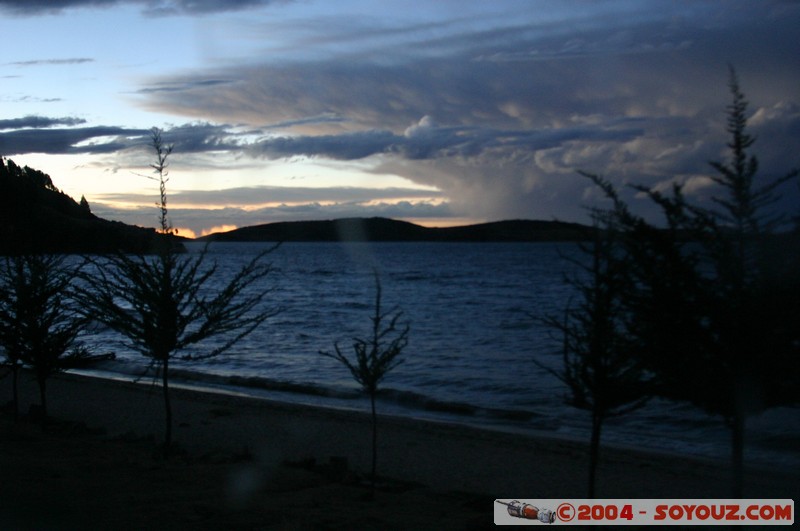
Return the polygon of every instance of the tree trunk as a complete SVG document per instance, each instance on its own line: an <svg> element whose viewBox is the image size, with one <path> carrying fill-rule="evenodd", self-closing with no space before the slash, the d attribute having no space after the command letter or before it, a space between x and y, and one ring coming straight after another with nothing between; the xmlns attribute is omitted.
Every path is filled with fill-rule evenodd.
<svg viewBox="0 0 800 531"><path fill-rule="evenodd" d="M371 478L371 497L374 498L375 494L376 473L377 463L377 421L375 399L375 393L370 393L371 405L372 427L372 455Z"/></svg>
<svg viewBox="0 0 800 531"><path fill-rule="evenodd" d="M12 377L12 396L14 412L14 421L18 420L19 416L19 392L18 387L19 367L16 362L13 362L11 367Z"/></svg>
<svg viewBox="0 0 800 531"><path fill-rule="evenodd" d="M168 364L168 359L166 356L163 361L162 372L162 383L165 408L165 436L164 445L165 451L168 451L171 446L172 438L172 412L169 391Z"/></svg>
<svg viewBox="0 0 800 531"><path fill-rule="evenodd" d="M603 420L603 416L598 414L592 414L592 421L589 462L588 489L588 498L595 498L595 493L596 471L599 459L599 455L601 432Z"/></svg>
<svg viewBox="0 0 800 531"><path fill-rule="evenodd" d="M744 448L745 416L740 412L735 412L731 425L732 463L732 495L734 499L740 499L743 497L744 477Z"/></svg>
<svg viewBox="0 0 800 531"><path fill-rule="evenodd" d="M42 424L45 423L48 416L46 396L46 378L39 376L41 377L37 377L38 383L39 384L40 398L42 420Z"/></svg>

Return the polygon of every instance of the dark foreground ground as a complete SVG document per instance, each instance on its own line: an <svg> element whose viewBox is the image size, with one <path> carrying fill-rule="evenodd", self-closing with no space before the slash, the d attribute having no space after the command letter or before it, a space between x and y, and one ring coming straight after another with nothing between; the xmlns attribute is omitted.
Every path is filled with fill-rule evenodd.
<svg viewBox="0 0 800 531"><path fill-rule="evenodd" d="M229 454L190 455L184 451L164 459L153 441L127 437L106 438L100 430L90 430L80 424L55 421L45 428L27 419L15 423L7 413L0 420L0 529L289 529L487 529L491 524L491 498L456 492L439 492L409 483L388 480L380 483L374 500L368 500L369 489L364 479L331 463L286 463L266 474L252 465L252 456Z"/></svg>
<svg viewBox="0 0 800 531"><path fill-rule="evenodd" d="M585 497L588 459L585 442L540 435L500 432L461 425L388 416L379 417L378 458L380 473L391 479L381 480L375 500L370 500L365 474L370 468L371 423L368 413L317 407L185 388L172 388L174 438L178 450L166 459L158 446L164 435L162 392L150 383L109 380L86 375L60 374L50 379L48 386L49 408L54 419L44 428L29 417L15 423L9 414L0 414L0 531L19 529L182 529L367 529L484 529L493 526L495 499L576 499ZM726 461L701 460L639 448L602 447L596 490L600 498L728 499L731 475ZM749 466L745 479L746 499L798 499L799 471ZM20 379L21 412L39 403L36 382L26 373ZM11 397L10 377L0 380L0 397Z"/></svg>

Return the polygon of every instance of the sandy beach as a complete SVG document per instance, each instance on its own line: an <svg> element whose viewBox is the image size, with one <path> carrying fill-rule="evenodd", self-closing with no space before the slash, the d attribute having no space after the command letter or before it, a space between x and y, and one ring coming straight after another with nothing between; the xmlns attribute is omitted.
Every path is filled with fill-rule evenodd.
<svg viewBox="0 0 800 531"><path fill-rule="evenodd" d="M0 496L0 529L146 528L231 529L479 529L492 525L494 499L585 498L587 466L586 446L581 442L497 432L451 424L382 416L379 420L378 472L382 478L375 501L366 500L370 452L370 423L366 414L178 388L173 389L175 456L165 459L155 451L163 436L163 401L161 389L148 382L133 383L63 373L50 381L48 391L51 424L44 429L27 418L15 423L8 414L3 415ZM730 475L725 464L634 449L604 448L598 473L597 496L605 498L728 498ZM750 498L797 498L800 471L748 470L744 494ZM21 380L21 412L39 400L36 387L27 374ZM10 378L4 378L0 391L10 398Z"/></svg>

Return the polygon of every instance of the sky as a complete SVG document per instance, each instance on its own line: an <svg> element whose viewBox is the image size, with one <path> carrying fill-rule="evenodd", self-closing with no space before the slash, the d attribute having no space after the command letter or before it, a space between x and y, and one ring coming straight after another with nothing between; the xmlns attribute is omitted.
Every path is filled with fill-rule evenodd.
<svg viewBox="0 0 800 531"><path fill-rule="evenodd" d="M793 0L428 0L0 0L0 155L50 174L56 186L77 200L84 195L96 215L148 227L158 226L158 185L152 180L150 130L156 126L174 149L169 159L168 203L171 222L185 236L277 221L384 215L433 227L518 218L588 222L589 208L603 204L603 197L580 172L600 174L616 185L635 211L657 223L658 211L632 184L664 191L679 182L690 199L705 205L716 192L709 161L725 161L729 68L733 66L749 103L748 116L762 184L800 166L800 1ZM796 215L800 209L800 188L795 181L783 187L775 207Z"/></svg>

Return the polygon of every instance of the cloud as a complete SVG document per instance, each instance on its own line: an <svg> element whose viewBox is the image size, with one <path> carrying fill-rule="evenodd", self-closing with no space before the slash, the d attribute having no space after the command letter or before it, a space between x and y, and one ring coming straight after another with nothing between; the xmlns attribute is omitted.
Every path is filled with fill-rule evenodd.
<svg viewBox="0 0 800 531"><path fill-rule="evenodd" d="M459 2L459 16L431 20L409 16L361 17L344 12L334 17L260 21L248 25L249 39L264 31L264 49L245 58L145 79L133 93L141 108L190 122L167 129L165 136L179 154L223 152L254 162L309 157L342 161L364 161L359 170L396 175L442 190L451 213L489 219L524 217L586 219L581 198L591 198L590 183L575 172L583 170L605 175L639 208L647 208L625 185L663 186L675 182L688 183L687 193L700 198L713 191L707 184L708 162L726 156L727 63L734 64L751 105L751 127L765 179L799 165L794 147L800 140L799 71L791 60L800 55L796 31L800 13L797 2L731 0L723 11L711 0L689 2L611 1L602 3L562 0L555 2L509 2L502 8L474 11L485 3ZM23 130L0 134L0 152L107 153L147 143L146 132L109 127ZM273 2L169 1L126 0L151 14L199 13L266 5ZM28 6L31 12L72 7L118 5L124 0L0 2L0 6ZM287 202L284 215L329 211L335 207L314 195L306 203ZM800 201L794 186L784 201ZM341 196L331 204L355 208ZM215 225L231 224L231 219L219 219ZM280 31L279 44L270 37Z"/></svg>
<svg viewBox="0 0 800 531"><path fill-rule="evenodd" d="M232 130L229 125L221 124L214 124L203 122L197 122L166 128L163 132L165 141L173 145L176 152L185 153L198 153L224 151L238 152L242 147L242 134Z"/></svg>
<svg viewBox="0 0 800 531"><path fill-rule="evenodd" d="M280 2L285 2L289 0L143 0L147 7L145 12L154 15L197 14L217 13L227 11L236 11L269 5Z"/></svg>
<svg viewBox="0 0 800 531"><path fill-rule="evenodd" d="M65 9L77 7L108 7L123 3L119 0L0 0L0 9L16 14L29 15L33 15L43 13L52 13L61 11Z"/></svg>
<svg viewBox="0 0 800 531"><path fill-rule="evenodd" d="M170 206L184 208L199 204L206 205L219 205L220 208L232 205L243 208L262 205L268 203L275 204L294 205L306 203L366 203L395 202L400 199L428 199L442 197L441 192L417 189L399 188L319 187L312 188L302 187L259 186L255 187L243 187L209 191L178 191L170 194ZM106 203L128 202L150 205L153 201L152 195L114 194L104 194L96 197L96 200Z"/></svg>
<svg viewBox="0 0 800 531"><path fill-rule="evenodd" d="M149 130L99 126L92 127L65 129L20 129L0 134L0 154L7 156L29 153L59 154L100 153L111 153L145 144ZM92 140L103 138L103 142L92 142Z"/></svg>
<svg viewBox="0 0 800 531"><path fill-rule="evenodd" d="M47 65L74 65L94 62L95 60L91 58L65 58L61 59L44 59L38 60L18 61L5 64L12 66L20 66L25 67Z"/></svg>
<svg viewBox="0 0 800 531"><path fill-rule="evenodd" d="M788 164L794 163L795 167L799 167L798 159L791 146L796 145L800 136L800 102L779 101L773 104L760 107L755 110L748 123L757 136L755 146L760 158L760 170L776 176L786 173Z"/></svg>
<svg viewBox="0 0 800 531"><path fill-rule="evenodd" d="M157 83L152 86L138 90L138 94L176 93L184 93L193 89L212 88L234 82L234 80L228 79L215 79L200 79L178 80L172 80L160 83Z"/></svg>
<svg viewBox="0 0 800 531"><path fill-rule="evenodd" d="M300 124L302 131L283 131L277 126L241 149L250 156L277 159L299 155L340 160L370 159L378 172L391 173L443 190L458 213L490 218L571 216L586 219L578 198L586 197L587 181L575 175L578 169L603 174L624 189L629 182L652 186L677 180L691 184L687 192L700 196L709 192L704 176L711 172L707 162L724 156L726 148L727 63L734 63L753 110L752 131L760 137L754 148L767 172L799 165L791 147L800 140L796 111L800 72L785 61L800 54L796 31L800 11L783 2L732 2L730 9L719 10L715 2L702 1L682 4L612 2L601 5L568 4L549 18L532 4L508 18L494 17L488 27L469 17L430 29L420 24L390 26L392 39L379 43L363 20L342 21L345 26L306 23L287 43L280 61L264 61L150 80L143 86L141 105L149 110L265 129L263 124ZM237 80L208 89L192 82L207 79ZM171 82L188 87L185 91L148 91ZM311 53L320 42L326 43L323 57ZM638 206L644 204L626 190L624 194ZM330 123L313 117L336 116ZM796 190L786 194L797 200Z"/></svg>
<svg viewBox="0 0 800 531"><path fill-rule="evenodd" d="M64 100L61 98L43 98L27 95L17 97L13 98L4 97L6 98L0 98L0 102L1 100L8 101L19 103L51 103L60 102Z"/></svg>
<svg viewBox="0 0 800 531"><path fill-rule="evenodd" d="M579 27L580 38L563 30L572 19L560 25L561 31L537 28L535 17L528 15L530 22L507 20L490 29L450 29L445 37L430 35L416 26L409 29L409 40L387 50L386 44L375 44L375 50L349 51L350 42L343 42L341 54L319 58L305 56L310 37L289 43L280 61L253 63L176 78L159 78L141 89L149 97L143 103L148 109L223 122L257 124L286 122L302 117L331 114L344 118L351 129L387 129L397 132L422 116L432 116L442 124L511 127L546 125L569 114L590 114L601 105L606 114L625 114L634 96L643 111L654 110L681 95L675 88L677 80L670 74L677 56L688 59L692 68L707 68L714 63L705 59L718 52L717 40L737 48L729 29L710 31L686 21L646 20L637 25L624 17L601 26ZM343 30L335 24L333 30L315 29L322 34L316 40L341 42ZM195 83L208 79L239 80L228 85L204 90ZM371 34L373 29L350 21L346 26L349 35ZM723 81L726 59L717 57ZM708 91L693 93L686 87L693 100ZM183 83L187 90L172 90Z"/></svg>
<svg viewBox="0 0 800 531"><path fill-rule="evenodd" d="M18 129L0 134L0 153L7 156L29 153L60 154L106 154L119 152L150 145L150 129L135 129L113 126L96 126L65 129ZM237 151L241 149L241 143L237 140L239 133L229 130L229 126L204 123L194 123L171 127L165 134L165 141L174 145L176 151L186 154L223 151ZM18 127L49 127L55 125L75 125L84 123L83 119L64 118L56 119L33 117L22 118L0 121L0 130Z"/></svg>
<svg viewBox="0 0 800 531"><path fill-rule="evenodd" d="M555 146L571 140L581 139L585 141L622 141L641 135L643 131L636 127L620 127L625 121L606 124L599 127L588 126L508 131L474 127L438 127L429 116L425 116L417 123L407 128L402 135L385 130L372 130L332 135L314 135L274 137L261 140L245 149L248 153L269 158L282 158L300 155L325 157L337 160L354 160L381 154L396 155L406 159L419 160L444 157L476 157L490 150L512 151L517 150L534 151Z"/></svg>
<svg viewBox="0 0 800 531"><path fill-rule="evenodd" d="M424 117L398 134L385 130L369 130L330 135L261 136L254 139L263 130L238 130L232 126L198 122L171 127L164 131L164 139L175 147L175 151L185 154L225 151L270 159L287 159L298 156L318 157L336 160L356 160L378 155L389 155L411 160L421 160L446 157L473 158L483 156L490 152L506 153L509 158L515 152L528 152L550 148L579 139L586 142L617 142L630 140L644 134L636 120L611 120L602 124L532 130L496 130L491 128L439 126L429 117ZM80 128L39 130L19 129L0 134L0 148L8 155L31 152L55 154L82 153L112 153L148 143L148 130L101 126ZM27 117L0 121L0 130L15 127L48 127L54 125L70 125L82 123L79 119Z"/></svg>
<svg viewBox="0 0 800 531"><path fill-rule="evenodd" d="M0 8L15 14L28 16L44 13L57 13L68 9L79 8L112 7L127 4L141 6L145 14L157 16L192 14L205 14L229 11L235 11L264 6L290 0L0 0Z"/></svg>
<svg viewBox="0 0 800 531"><path fill-rule="evenodd" d="M288 203L255 209L236 207L228 207L215 209L186 207L182 205L178 193L171 196L170 219L175 226L188 229L195 234L202 234L213 227L230 226L248 226L279 221L293 221L342 218L347 217L371 217L378 216L398 219L435 220L453 217L453 212L448 203L439 201L391 200L365 200L370 194L364 189L362 197L340 201L315 201L313 191L310 196L312 200L299 203ZM151 205L154 197L149 197L146 206L131 208L117 208L102 201L106 197L90 201L93 213L107 219L113 219L147 227L155 227L158 222L158 210ZM375 190L376 197L380 197L384 192ZM327 196L340 195L335 190ZM304 196L298 191L298 197Z"/></svg>
<svg viewBox="0 0 800 531"><path fill-rule="evenodd" d="M326 124L339 124L346 121L343 117L339 116L334 113L324 113L317 116L312 116L294 119L267 125L264 126L265 129L287 129L302 126Z"/></svg>
<svg viewBox="0 0 800 531"><path fill-rule="evenodd" d="M28 128L47 128L55 126L71 126L80 125L86 123L85 119L71 117L53 118L31 115L22 118L12 119L0 120L0 130L4 130Z"/></svg>
<svg viewBox="0 0 800 531"><path fill-rule="evenodd" d="M239 228L235 225L221 225L219 226L214 226L203 229L200 235L195 234L193 237L204 236L215 233L228 232Z"/></svg>
<svg viewBox="0 0 800 531"><path fill-rule="evenodd" d="M694 114L719 100L709 86L725 86L726 64L732 61L745 79L751 71L754 79L772 78L785 88L800 78L797 69L786 68L785 59L798 49L793 18L768 19L772 6L757 7L747 2L734 2L735 8L720 12L714 2L695 2L678 6L641 2L638 10L629 4L609 3L610 9L595 8L564 16L558 23L547 25L534 5L514 18L493 21L489 28L472 19L462 27L452 23L444 35L429 33L419 24L408 25L406 38L390 48L384 43L370 43L374 48L351 48L343 33L352 40L375 31L373 20L344 22L346 31L336 24L305 24L301 37L287 43L279 61L264 60L187 75L158 78L142 87L143 104L147 109L227 123L245 123L256 126L327 114L342 118L349 130L387 129L398 133L423 116L432 116L441 124L506 128L546 126L570 117L601 113L609 116ZM317 57L319 43L340 42L339 53ZM209 79L238 80L224 86L202 87L196 84ZM174 90L170 83L185 84L187 90ZM769 84L757 83L758 91L766 91ZM170 92L156 90L168 85Z"/></svg>

